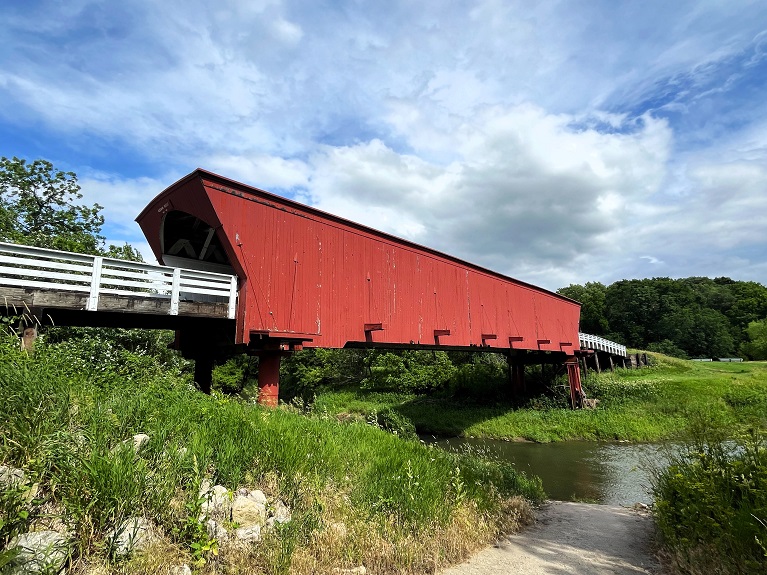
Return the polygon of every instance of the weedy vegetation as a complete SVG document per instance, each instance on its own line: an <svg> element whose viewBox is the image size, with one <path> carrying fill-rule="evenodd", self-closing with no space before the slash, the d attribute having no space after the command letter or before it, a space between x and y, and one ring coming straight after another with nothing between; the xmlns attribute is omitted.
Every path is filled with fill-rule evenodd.
<svg viewBox="0 0 767 575"><path fill-rule="evenodd" d="M699 416L690 429L690 435L683 449L668 455L668 466L656 472L653 482L655 520L665 548L665 554L675 573L708 574L761 574L767 572L767 444L764 433L755 429L730 437L727 426L718 413L706 413Z"/></svg>
<svg viewBox="0 0 767 575"><path fill-rule="evenodd" d="M30 530L56 529L71 538L71 573L168 573L171 567L187 563L200 573L319 573L363 565L375 573L426 573L463 559L472 551L529 518L530 504L545 497L539 481L517 472L511 465L445 452L420 443L398 413L381 410L373 421L341 421L330 412L292 407L270 410L219 393L209 397L193 389L183 361L156 355L152 347L164 348L162 337L147 347L121 331L106 337L89 330L76 338L60 335L40 338L33 357L18 349L18 341L11 335L0 337L0 464L24 471L24 483L0 486L0 548L5 549L14 536ZM205 480L235 490L242 487L257 488L289 505L293 519L266 531L258 543L221 542L204 527L199 487ZM113 555L107 534L125 519L135 515L149 520L160 536L146 549L120 559ZM129 438L142 432L151 439L138 450ZM10 552L0 552L0 566L14 561Z"/></svg>

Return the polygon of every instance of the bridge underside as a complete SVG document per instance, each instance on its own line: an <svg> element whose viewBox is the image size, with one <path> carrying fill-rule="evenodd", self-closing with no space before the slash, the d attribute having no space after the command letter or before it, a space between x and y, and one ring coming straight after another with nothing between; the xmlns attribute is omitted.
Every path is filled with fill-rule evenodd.
<svg viewBox="0 0 767 575"><path fill-rule="evenodd" d="M176 346L189 359L205 358L197 368L196 379L209 382L213 360L229 356L234 353L235 319L227 319L227 304L218 302L180 301L178 305L178 315L169 314L170 300L166 297L130 296L119 294L101 294L98 311L87 311L88 294L58 290L2 287L0 291L0 316L27 316L34 326L82 327L172 330L176 332ZM36 328L34 334L25 334L25 345L30 345L36 334ZM210 357L209 365L204 363Z"/></svg>
<svg viewBox="0 0 767 575"><path fill-rule="evenodd" d="M227 318L227 304L219 302L180 301L178 305L178 315L169 315L171 304L171 297L139 295L134 296L104 293L99 296L99 311L87 311L89 297L89 293L49 289L2 287L0 291L0 303L5 309L0 312L5 315L18 315L27 311L41 317L52 312L62 317L66 314L74 316L82 314L82 325L88 325L97 319L89 316L114 317L119 322L108 327L143 327L143 323L152 323L152 327L167 329L175 329L167 326L177 325L173 321L184 317L205 318ZM126 325L133 321L136 325Z"/></svg>

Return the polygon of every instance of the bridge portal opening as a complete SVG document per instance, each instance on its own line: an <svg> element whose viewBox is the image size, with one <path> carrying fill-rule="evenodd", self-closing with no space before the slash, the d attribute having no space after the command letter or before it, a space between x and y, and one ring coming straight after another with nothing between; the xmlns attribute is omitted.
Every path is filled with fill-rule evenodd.
<svg viewBox="0 0 767 575"><path fill-rule="evenodd" d="M236 274L221 243L215 228L193 215L180 211L171 211L165 215L162 224L160 235L163 263L168 266L179 267L229 274Z"/></svg>

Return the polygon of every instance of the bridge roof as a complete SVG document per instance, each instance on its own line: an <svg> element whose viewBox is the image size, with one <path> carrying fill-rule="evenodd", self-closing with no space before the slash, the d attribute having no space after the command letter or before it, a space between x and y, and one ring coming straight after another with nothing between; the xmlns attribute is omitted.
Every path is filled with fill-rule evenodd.
<svg viewBox="0 0 767 575"><path fill-rule="evenodd" d="M237 195L248 194L250 201L262 202L269 206L282 206L286 209L291 209L300 214L312 215L325 222L330 222L377 237L392 243L411 248L416 251L426 253L487 275L493 276L539 292L547 293L559 299L581 305L577 301L552 291L489 269L423 245L364 225L264 190L226 177L201 168L197 169L170 185L153 199L135 219L140 225L165 196L170 196L179 188L198 179L220 185L219 191ZM155 254L160 258L161 254Z"/></svg>

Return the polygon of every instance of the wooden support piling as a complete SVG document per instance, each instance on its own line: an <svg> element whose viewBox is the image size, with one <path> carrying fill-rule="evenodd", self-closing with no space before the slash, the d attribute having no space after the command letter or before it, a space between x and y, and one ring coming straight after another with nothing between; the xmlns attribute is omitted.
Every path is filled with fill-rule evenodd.
<svg viewBox="0 0 767 575"><path fill-rule="evenodd" d="M194 358L195 363L194 380L198 385L201 391L210 395L212 380L212 372L214 364L214 359L212 355L201 354Z"/></svg>
<svg viewBox="0 0 767 575"><path fill-rule="evenodd" d="M21 340L21 349L26 351L30 354L34 352L34 346L38 333L37 326L28 326L23 329Z"/></svg>

